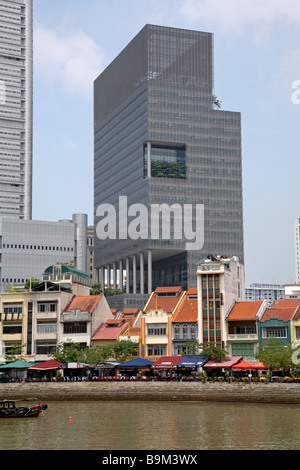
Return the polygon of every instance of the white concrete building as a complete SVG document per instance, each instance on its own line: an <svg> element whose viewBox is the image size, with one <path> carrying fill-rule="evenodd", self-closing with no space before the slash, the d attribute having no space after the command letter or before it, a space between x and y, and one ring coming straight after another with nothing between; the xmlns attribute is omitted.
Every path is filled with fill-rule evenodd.
<svg viewBox="0 0 300 470"><path fill-rule="evenodd" d="M267 284L253 283L245 289L245 299L248 301L253 301L266 300L269 307L271 307L274 301L285 298L285 286L277 284Z"/></svg>

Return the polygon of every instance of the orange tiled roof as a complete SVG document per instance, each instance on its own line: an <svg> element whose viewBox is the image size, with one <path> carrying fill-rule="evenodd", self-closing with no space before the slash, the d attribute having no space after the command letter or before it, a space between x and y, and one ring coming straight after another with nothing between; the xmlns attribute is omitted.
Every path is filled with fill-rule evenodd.
<svg viewBox="0 0 300 470"><path fill-rule="evenodd" d="M128 308L123 310L120 316L120 320L126 321L130 323L132 325L134 324L139 314L139 309L137 308Z"/></svg>
<svg viewBox="0 0 300 470"><path fill-rule="evenodd" d="M197 296L197 288L192 288L187 291L174 316L173 323L174 323L197 322L198 314L198 302L197 298L195 299L189 299L190 296Z"/></svg>
<svg viewBox="0 0 300 470"><path fill-rule="evenodd" d="M235 303L228 317L227 316L227 320L251 320L256 319L256 315L258 312L263 302L264 301L240 301Z"/></svg>
<svg viewBox="0 0 300 470"><path fill-rule="evenodd" d="M137 308L125 308L124 310L123 308L122 315L130 314L128 315L132 314L136 314L135 315L139 313L139 309Z"/></svg>
<svg viewBox="0 0 300 470"><path fill-rule="evenodd" d="M110 326L107 324L102 325L102 326L94 335L91 339L94 340L116 340L119 335L125 331L129 324L127 323L123 323L119 326Z"/></svg>
<svg viewBox="0 0 300 470"><path fill-rule="evenodd" d="M300 305L300 299L278 299L280 300L275 300L273 306L275 308L295 308Z"/></svg>
<svg viewBox="0 0 300 470"><path fill-rule="evenodd" d="M156 309L161 310L168 313L172 313L179 301L181 296L184 292L183 287L160 287L155 289L144 311L147 312L146 313ZM161 296L156 294L166 294L166 296ZM168 294L178 294L169 296Z"/></svg>
<svg viewBox="0 0 300 470"><path fill-rule="evenodd" d="M266 310L262 318L261 317L261 322L267 321L272 319L276 319L284 321L288 321L292 319L298 307L294 308L294 307L289 308L285 308L281 307L283 308L272 308L266 309Z"/></svg>
<svg viewBox="0 0 300 470"><path fill-rule="evenodd" d="M141 328L139 327L129 327L125 334L129 336L140 336L141 334Z"/></svg>
<svg viewBox="0 0 300 470"><path fill-rule="evenodd" d="M74 296L70 304L66 307L65 312L69 312L72 310L79 310L82 312L87 312L92 313L102 296L103 295L91 295L89 296Z"/></svg>

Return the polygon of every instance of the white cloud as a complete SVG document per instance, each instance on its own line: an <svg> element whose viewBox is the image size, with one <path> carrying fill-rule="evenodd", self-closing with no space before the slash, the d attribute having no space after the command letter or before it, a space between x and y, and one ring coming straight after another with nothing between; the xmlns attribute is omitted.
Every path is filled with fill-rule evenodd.
<svg viewBox="0 0 300 470"><path fill-rule="evenodd" d="M103 69L102 65L104 57L101 47L95 43L94 39L81 31L77 31L73 33L68 33L60 34L54 30L47 29L42 26L38 26L34 32L34 61L36 69L43 75L46 80L53 83L57 81L61 81L70 92L78 92L86 96L91 95L93 88L93 81L100 74Z"/></svg>
<svg viewBox="0 0 300 470"><path fill-rule="evenodd" d="M222 32L239 33L243 32L247 26L253 26L257 28L257 38L262 37L274 26L300 25L300 15L299 0L220 0L181 0L180 5L180 13L185 19L191 23L198 23L202 21Z"/></svg>

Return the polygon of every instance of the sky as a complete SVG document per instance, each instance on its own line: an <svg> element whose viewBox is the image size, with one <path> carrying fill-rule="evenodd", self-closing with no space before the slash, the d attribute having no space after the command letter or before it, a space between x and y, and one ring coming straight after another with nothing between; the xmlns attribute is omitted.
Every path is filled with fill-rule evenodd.
<svg viewBox="0 0 300 470"><path fill-rule="evenodd" d="M300 200L299 196L300 178L299 138L300 132L300 0L50 0L34 0L34 116L33 219L54 221L72 218L73 213L88 213L88 223L93 226L93 82L97 77L147 23L214 33L214 91L221 104L221 109L240 112L242 121L243 188L246 286L252 283L290 284L295 282L294 247L294 220L300 216Z"/></svg>

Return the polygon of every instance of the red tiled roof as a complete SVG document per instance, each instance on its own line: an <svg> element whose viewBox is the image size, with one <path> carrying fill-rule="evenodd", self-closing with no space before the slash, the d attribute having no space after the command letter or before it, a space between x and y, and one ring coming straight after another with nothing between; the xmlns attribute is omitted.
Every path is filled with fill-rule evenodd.
<svg viewBox="0 0 300 470"><path fill-rule="evenodd" d="M152 295L149 301L144 310L146 313L156 309L161 310L168 313L172 313L179 301L181 296L184 292L183 287L162 287L156 289ZM164 296L157 296L157 294L165 294L163 293L170 294L176 294L178 295Z"/></svg>
<svg viewBox="0 0 300 470"><path fill-rule="evenodd" d="M274 302L273 307L276 308L295 308L300 305L300 299L280 299L275 301Z"/></svg>
<svg viewBox="0 0 300 470"><path fill-rule="evenodd" d="M127 331L124 333L128 336L140 336L141 334L141 328L139 327L129 327Z"/></svg>
<svg viewBox="0 0 300 470"><path fill-rule="evenodd" d="M139 309L137 308L125 308L127 309L123 309L122 314L123 315L129 314L130 315L135 314L135 315L139 313Z"/></svg>
<svg viewBox="0 0 300 470"><path fill-rule="evenodd" d="M268 310L267 308L261 319L261 322L267 321L273 319L277 319L283 321L287 321L292 320L296 310L295 308L269 308Z"/></svg>
<svg viewBox="0 0 300 470"><path fill-rule="evenodd" d="M120 316L120 319L124 321L128 321L132 326L134 324L139 314L139 309L137 308L128 308L123 310Z"/></svg>
<svg viewBox="0 0 300 470"><path fill-rule="evenodd" d="M91 339L94 340L116 340L119 335L127 328L129 324L127 323L122 323L122 325L118 326L109 326L105 324L97 331Z"/></svg>
<svg viewBox="0 0 300 470"><path fill-rule="evenodd" d="M227 320L242 320L240 319L247 320L256 319L256 315L258 312L263 302L264 301L241 301L235 303L232 310L227 318Z"/></svg>
<svg viewBox="0 0 300 470"><path fill-rule="evenodd" d="M170 287L157 287L154 292L157 293L174 293L179 292L183 289L182 288L181 286L172 286Z"/></svg>
<svg viewBox="0 0 300 470"><path fill-rule="evenodd" d="M197 298L195 299L189 299L190 296L197 296L197 288L192 288L187 291L174 316L173 323L174 323L197 322L198 314L198 302Z"/></svg>
<svg viewBox="0 0 300 470"><path fill-rule="evenodd" d="M102 296L103 295L92 295L88 296L74 296L71 302L67 307L64 312L69 312L72 310L79 310L82 312L87 312L92 313Z"/></svg>

